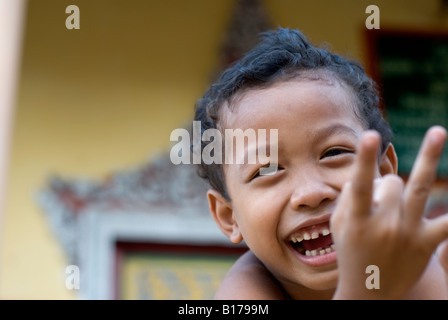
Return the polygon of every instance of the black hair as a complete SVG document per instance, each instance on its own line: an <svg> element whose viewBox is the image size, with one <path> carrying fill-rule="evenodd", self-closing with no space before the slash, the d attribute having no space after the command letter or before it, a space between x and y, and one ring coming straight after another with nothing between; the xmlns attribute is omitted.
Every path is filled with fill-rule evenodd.
<svg viewBox="0 0 448 320"><path fill-rule="evenodd" d="M260 42L240 60L225 70L217 80L206 92L202 98L197 101L195 113L195 120L201 122L201 133L210 128L219 129L220 119L220 111L225 104L230 105L233 98L248 89L267 87L279 81L303 77L308 78L312 75L328 75L333 78L351 88L356 98L355 112L366 128L378 131L382 137L381 154L385 151L392 138L392 131L389 125L385 120L379 107L379 93L375 82L368 76L360 63L333 53L326 49L313 46L299 30L286 28L279 28L262 33ZM206 164L202 162L198 168L198 175L203 178L226 199L230 200L225 184L223 169L221 164ZM201 150L210 142L203 140Z"/></svg>

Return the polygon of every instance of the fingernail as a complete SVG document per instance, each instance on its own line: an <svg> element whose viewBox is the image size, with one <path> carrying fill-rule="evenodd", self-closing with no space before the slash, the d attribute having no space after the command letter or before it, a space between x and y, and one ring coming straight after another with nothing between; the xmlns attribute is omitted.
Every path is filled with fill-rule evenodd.
<svg viewBox="0 0 448 320"><path fill-rule="evenodd" d="M431 132L429 137L429 141L433 144L438 145L443 144L446 137L446 131L443 127L439 126L434 126L436 127L431 128Z"/></svg>

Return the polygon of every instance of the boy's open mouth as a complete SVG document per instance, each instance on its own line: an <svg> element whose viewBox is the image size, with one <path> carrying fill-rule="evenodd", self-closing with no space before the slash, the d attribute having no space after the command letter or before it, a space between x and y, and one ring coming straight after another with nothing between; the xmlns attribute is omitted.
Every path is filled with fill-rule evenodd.
<svg viewBox="0 0 448 320"><path fill-rule="evenodd" d="M301 229L296 232L291 236L289 241L291 245L299 254L307 256L313 256L324 255L335 251L335 249L330 231L329 230L329 223L323 223L321 224L315 225Z"/></svg>

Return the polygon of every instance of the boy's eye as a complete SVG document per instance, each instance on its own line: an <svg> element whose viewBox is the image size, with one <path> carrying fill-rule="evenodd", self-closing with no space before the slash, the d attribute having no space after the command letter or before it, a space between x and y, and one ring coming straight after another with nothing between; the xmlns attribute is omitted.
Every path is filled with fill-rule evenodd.
<svg viewBox="0 0 448 320"><path fill-rule="evenodd" d="M277 171L282 169L277 165L277 166L269 164L267 164L262 167L258 168L254 173L249 180L250 181L251 181L259 177L266 176L274 175L276 172ZM265 174L261 175L261 169L264 169L262 168L267 169L264 173Z"/></svg>
<svg viewBox="0 0 448 320"><path fill-rule="evenodd" d="M336 149L331 149L325 152L321 157L321 159L329 157L333 157L338 156L342 154L351 153L355 153L351 150L340 148L334 148Z"/></svg>

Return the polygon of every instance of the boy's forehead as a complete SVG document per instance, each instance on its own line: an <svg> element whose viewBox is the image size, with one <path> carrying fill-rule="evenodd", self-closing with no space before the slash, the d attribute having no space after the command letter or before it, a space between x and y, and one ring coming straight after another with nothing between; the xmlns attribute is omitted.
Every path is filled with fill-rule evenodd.
<svg viewBox="0 0 448 320"><path fill-rule="evenodd" d="M233 97L231 101L224 103L220 110L219 120L221 129L234 128L240 128L246 124L256 123L259 118L265 121L272 120L272 115L276 118L288 118L292 112L309 105L315 106L316 104L333 106L337 104L338 113L348 113L351 115L356 115L356 97L352 89L348 87L341 82L330 79L318 79L314 80L304 79L292 79L288 81L277 82L267 87L259 88L253 88L242 91ZM310 112L314 112L311 108Z"/></svg>

